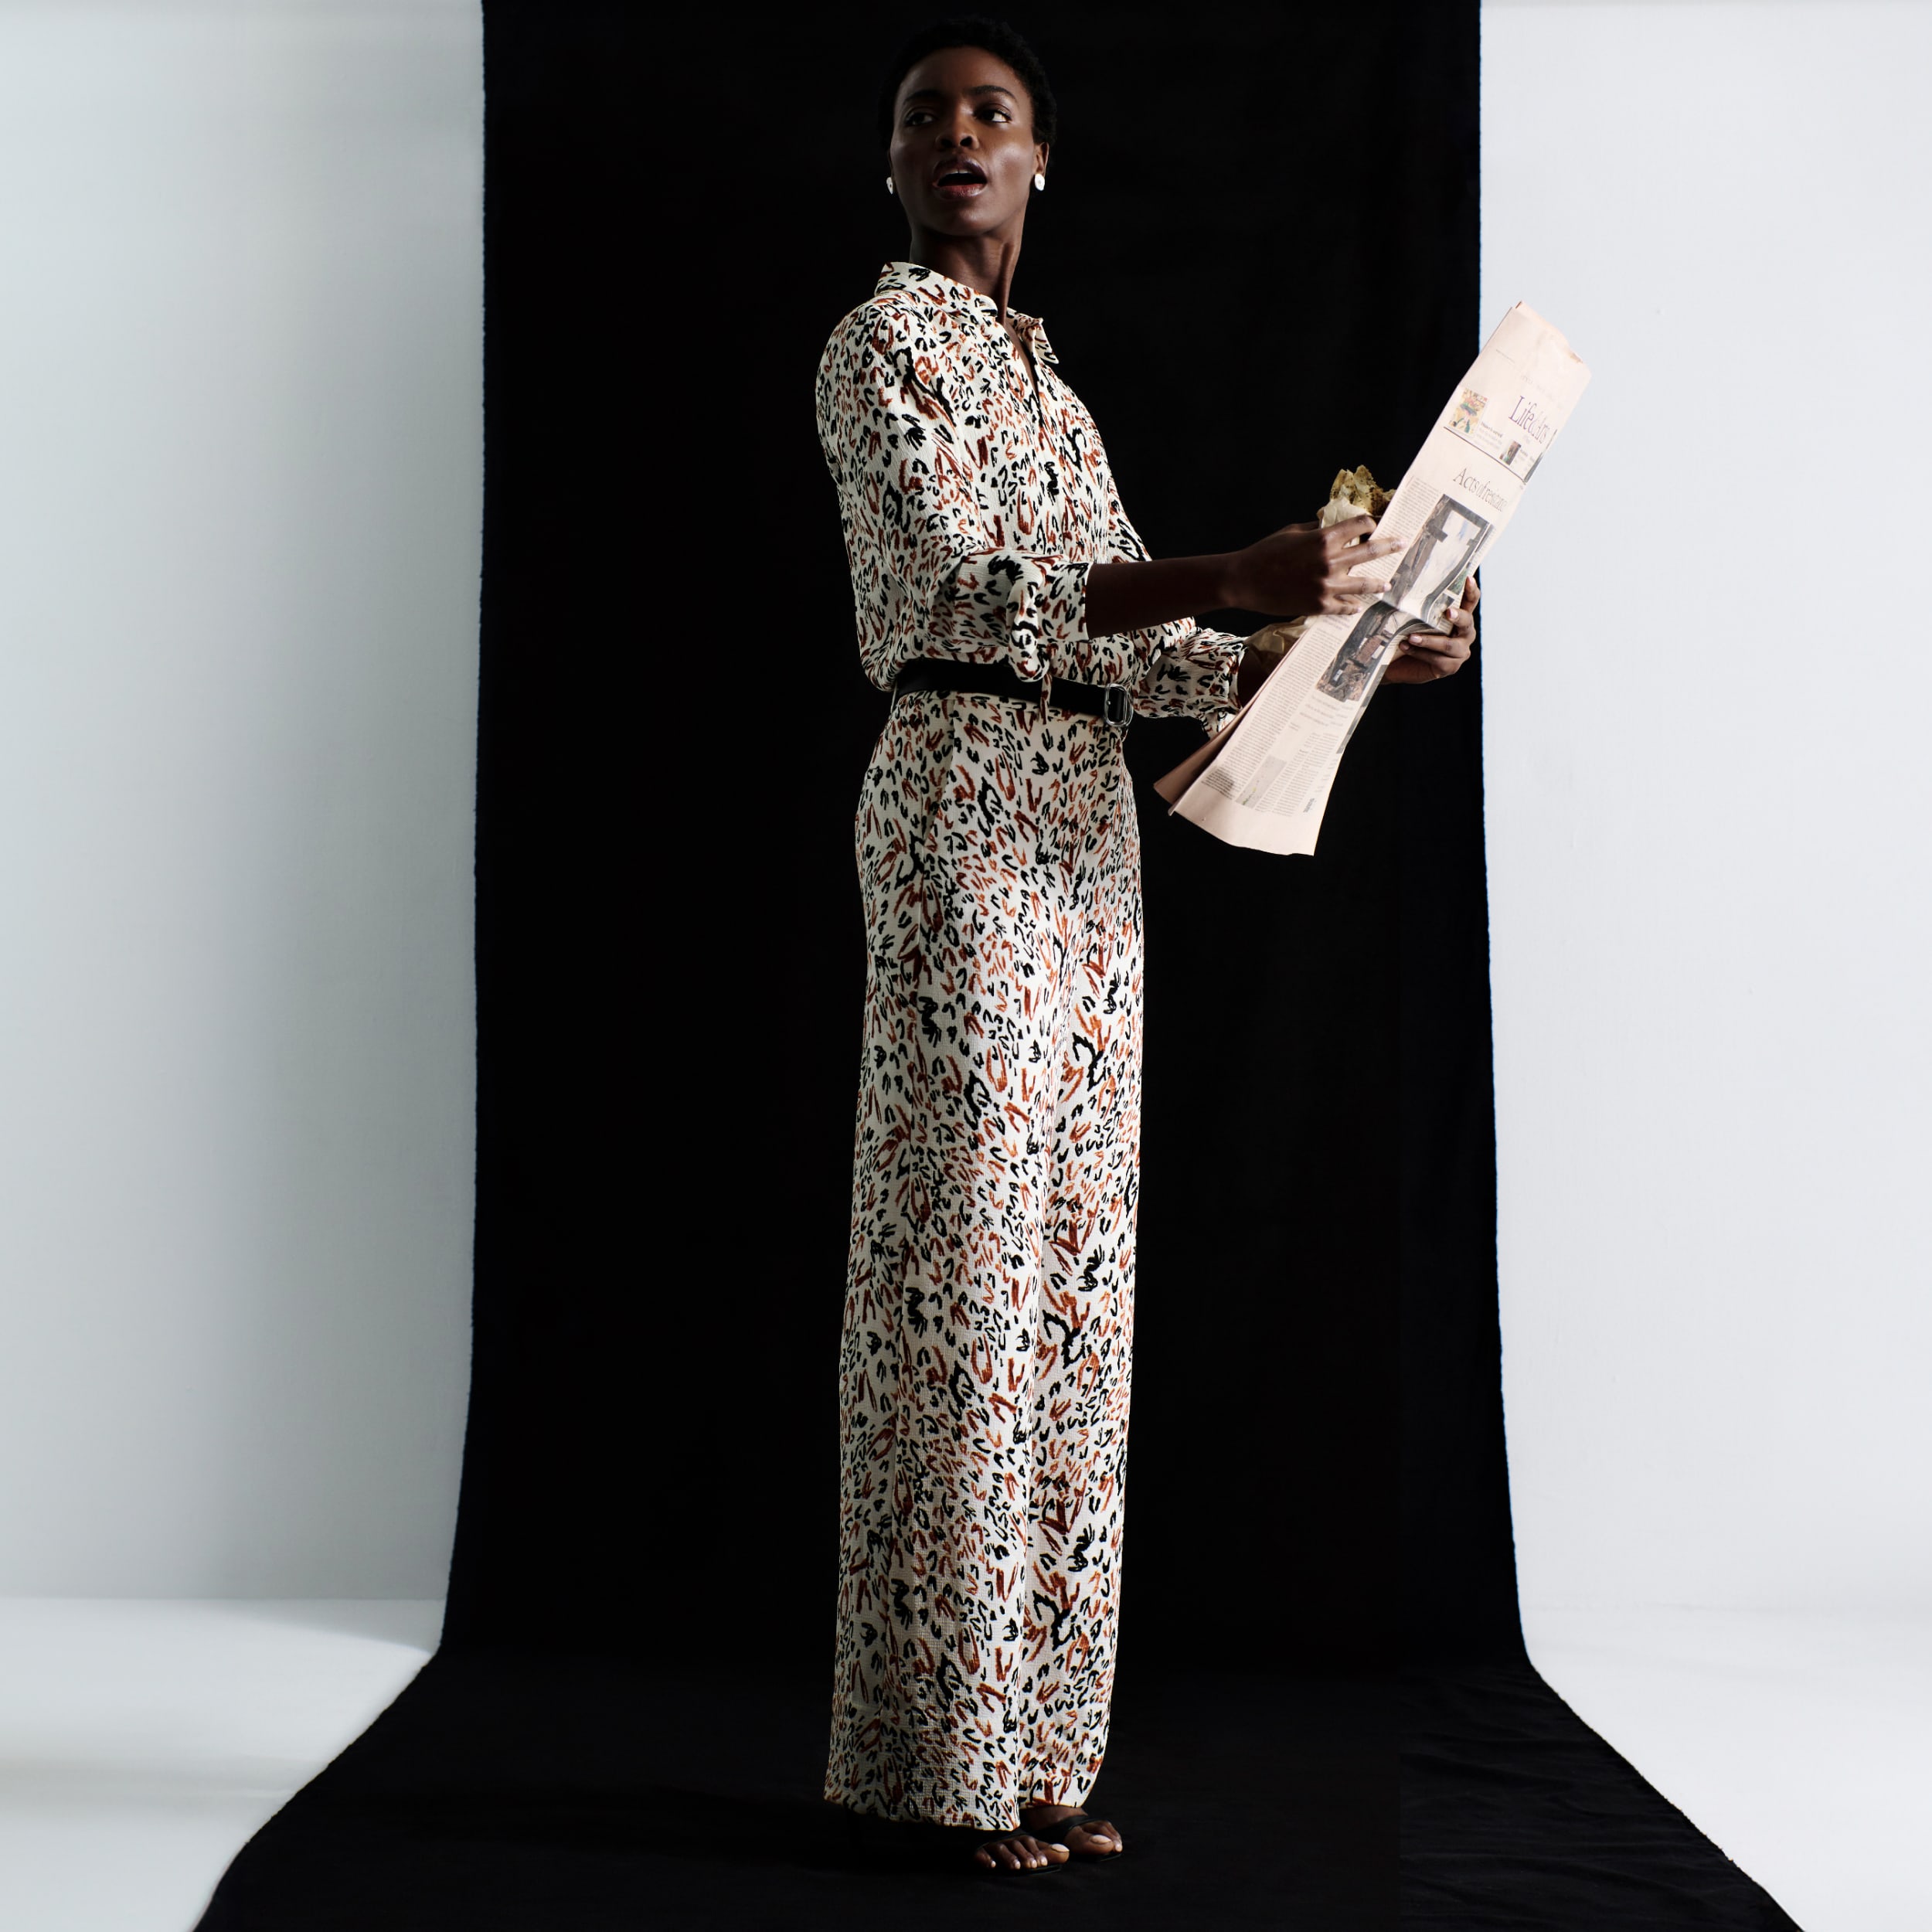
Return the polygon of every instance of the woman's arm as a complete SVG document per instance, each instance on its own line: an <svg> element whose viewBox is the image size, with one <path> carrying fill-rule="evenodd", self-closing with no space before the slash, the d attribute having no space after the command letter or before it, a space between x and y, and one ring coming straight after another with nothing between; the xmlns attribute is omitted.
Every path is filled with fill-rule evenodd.
<svg viewBox="0 0 1932 1932"><path fill-rule="evenodd" d="M1372 519L1363 515L1323 531L1311 522L1290 525L1240 551L1194 557L1099 563L1092 566L1086 581L1086 629L1091 637L1149 628L1211 609L1246 608L1277 617L1353 613L1363 609L1377 587L1349 574L1361 565L1402 548L1396 539L1374 538Z"/></svg>

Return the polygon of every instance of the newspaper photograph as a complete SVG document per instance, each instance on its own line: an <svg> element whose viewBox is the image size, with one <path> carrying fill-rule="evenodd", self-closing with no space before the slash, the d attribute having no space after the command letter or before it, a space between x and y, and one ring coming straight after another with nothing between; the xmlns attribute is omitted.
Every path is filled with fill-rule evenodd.
<svg viewBox="0 0 1932 1932"><path fill-rule="evenodd" d="M1284 854L1311 854L1343 750L1406 633L1439 627L1519 502L1522 489L1560 432L1590 376L1560 332L1520 302L1504 318L1458 386L1383 512L1374 535L1402 539L1404 548L1362 566L1355 574L1378 587L1374 600L1360 613L1310 617L1263 685L1230 725L1155 786L1172 810L1230 844Z"/></svg>

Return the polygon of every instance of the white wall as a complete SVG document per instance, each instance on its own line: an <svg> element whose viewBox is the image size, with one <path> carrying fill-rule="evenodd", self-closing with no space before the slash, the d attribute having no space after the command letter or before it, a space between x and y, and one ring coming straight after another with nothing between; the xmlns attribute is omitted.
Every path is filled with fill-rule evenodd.
<svg viewBox="0 0 1932 1932"><path fill-rule="evenodd" d="M1915 3L1493 5L1484 12L1484 313L1492 321L1520 297L1559 324L1595 375L1485 580L1486 757L1497 1056L1505 1394L1519 1565L1529 1621L1538 1603L1932 1607L1932 1046L1926 963L1932 931L1932 643L1919 616L1932 519L1932 390L1926 345L1932 334L1932 7Z"/></svg>
<svg viewBox="0 0 1932 1932"><path fill-rule="evenodd" d="M0 1591L70 1594L437 1596L446 1574L465 1391L473 1151L471 851L480 480L481 22L471 1L0 3Z"/></svg>

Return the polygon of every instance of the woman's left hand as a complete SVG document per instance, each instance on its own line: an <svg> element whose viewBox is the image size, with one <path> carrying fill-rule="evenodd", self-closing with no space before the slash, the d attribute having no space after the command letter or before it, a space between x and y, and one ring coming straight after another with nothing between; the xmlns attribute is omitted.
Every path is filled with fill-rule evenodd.
<svg viewBox="0 0 1932 1932"><path fill-rule="evenodd" d="M1419 683L1433 681L1453 675L1469 658L1475 635L1474 612L1481 595L1476 574L1472 573L1465 583L1461 601L1450 614L1447 631L1417 630L1400 639L1397 654L1384 674L1384 681L1391 683Z"/></svg>

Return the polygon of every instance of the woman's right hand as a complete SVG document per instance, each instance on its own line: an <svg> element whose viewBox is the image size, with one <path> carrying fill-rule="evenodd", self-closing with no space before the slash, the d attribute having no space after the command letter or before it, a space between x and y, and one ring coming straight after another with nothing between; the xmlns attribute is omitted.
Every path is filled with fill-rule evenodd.
<svg viewBox="0 0 1932 1932"><path fill-rule="evenodd" d="M1323 530L1313 522L1293 523L1227 558L1226 607L1249 610L1277 617L1354 614L1366 607L1380 587L1352 573L1361 566L1403 548L1400 539L1374 538L1375 520L1364 514Z"/></svg>

